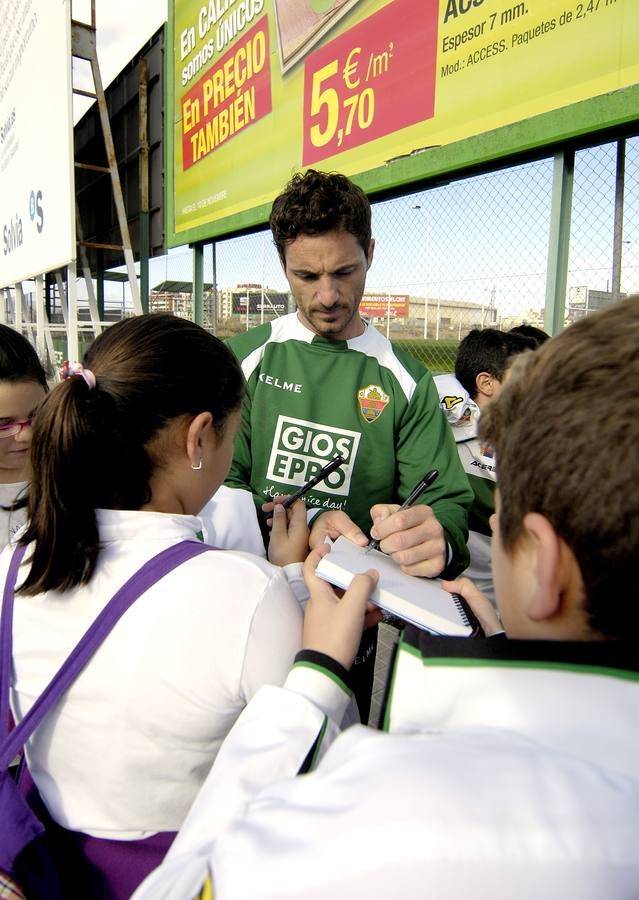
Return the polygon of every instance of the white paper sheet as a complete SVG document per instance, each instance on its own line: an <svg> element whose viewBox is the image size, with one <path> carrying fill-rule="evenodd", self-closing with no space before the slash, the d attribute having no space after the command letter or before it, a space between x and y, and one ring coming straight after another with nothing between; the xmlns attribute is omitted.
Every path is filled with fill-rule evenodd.
<svg viewBox="0 0 639 900"><path fill-rule="evenodd" d="M374 568L381 574L378 584L370 599L382 608L418 626L434 633L452 636L470 636L472 629L456 597L443 589L438 579L429 579L408 575L402 572L398 564L383 552L360 547L341 535L331 546L331 550L320 562L316 571L318 576L341 588L347 588L355 574L361 573Z"/></svg>

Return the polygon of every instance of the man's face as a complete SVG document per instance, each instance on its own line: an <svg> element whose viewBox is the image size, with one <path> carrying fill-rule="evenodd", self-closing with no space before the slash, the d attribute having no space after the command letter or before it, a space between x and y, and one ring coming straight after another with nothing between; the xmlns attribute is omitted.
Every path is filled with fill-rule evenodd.
<svg viewBox="0 0 639 900"><path fill-rule="evenodd" d="M367 256L353 234L342 230L336 230L317 235L300 235L293 241L285 245L285 259L284 270L297 306L299 319L316 334L337 340L347 340L363 333L363 324L359 314L359 306L364 290L366 275L373 259L374 241L370 245Z"/></svg>

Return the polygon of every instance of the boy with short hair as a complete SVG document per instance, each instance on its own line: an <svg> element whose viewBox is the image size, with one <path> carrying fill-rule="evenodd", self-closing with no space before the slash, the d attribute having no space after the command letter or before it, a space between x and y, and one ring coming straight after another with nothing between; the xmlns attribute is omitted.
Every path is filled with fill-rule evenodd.
<svg viewBox="0 0 639 900"><path fill-rule="evenodd" d="M221 749L211 773L165 861L135 895L135 900L184 900L215 895L216 900L239 897L385 900L390 896L539 900L624 900L637 894L639 813L639 666L636 649L639 614L635 588L639 530L639 353L639 298L629 298L579 321L535 353L519 357L501 396L490 406L482 426L499 456L501 486L493 548L496 589L503 628L514 640L436 638L409 627L400 642L385 721L389 735L356 725L336 737L340 712L348 700L347 670L356 652L374 572L357 576L341 600L313 571L324 550L316 549L304 565L311 595L305 616L304 647L283 688L263 687L246 708ZM464 593L489 635L502 627L494 611L465 578L447 585ZM610 415L610 395L625 416ZM286 527L279 514L273 527Z"/></svg>
<svg viewBox="0 0 639 900"><path fill-rule="evenodd" d="M526 350L534 350L537 345L532 338L491 328L473 330L460 342L455 363L455 373L436 376L434 380L439 393L441 405L454 434L460 459L473 490L474 498L469 513L469 533L468 544L470 563L465 573L495 604L495 598L490 557L490 533L489 519L494 511L494 494L496 479L496 467L492 448L478 437L479 416L490 402L498 396L506 376L510 359Z"/></svg>
<svg viewBox="0 0 639 900"><path fill-rule="evenodd" d="M536 345L539 346L550 339L551 335L542 329L527 323L523 323L519 325L512 327L509 331L510 334L517 334L531 338L535 341Z"/></svg>

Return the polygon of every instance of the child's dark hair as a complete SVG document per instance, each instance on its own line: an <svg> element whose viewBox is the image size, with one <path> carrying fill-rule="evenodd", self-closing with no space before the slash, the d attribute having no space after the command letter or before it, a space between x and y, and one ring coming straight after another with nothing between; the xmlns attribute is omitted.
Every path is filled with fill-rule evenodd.
<svg viewBox="0 0 639 900"><path fill-rule="evenodd" d="M455 364L455 376L473 400L477 394L476 378L481 372L485 372L502 382L509 358L528 349L534 350L537 345L532 338L501 331L491 328L471 330L459 344Z"/></svg>
<svg viewBox="0 0 639 900"><path fill-rule="evenodd" d="M55 589L64 591L91 579L100 549L95 509L137 510L150 501L150 476L162 464L160 443L154 440L166 425L179 417L211 412L215 428L222 434L229 414L238 409L244 394L244 378L237 360L223 343L194 323L168 314L152 314L126 319L108 328L89 348L82 363L95 375L96 387L91 389L83 377L74 376L54 387L40 408L34 424L31 449L33 476L28 509L29 522L21 543L35 543L30 572L20 592L31 595Z"/></svg>
<svg viewBox="0 0 639 900"><path fill-rule="evenodd" d="M518 334L523 336L532 338L536 342L537 346L540 346L551 338L548 333L537 327L523 322L522 324L511 328L509 332L511 334Z"/></svg>
<svg viewBox="0 0 639 900"><path fill-rule="evenodd" d="M4 324L0 324L0 381L16 382L21 381L29 381L38 382L46 391L48 388L45 370L35 350L31 344L24 336L14 329Z"/></svg>

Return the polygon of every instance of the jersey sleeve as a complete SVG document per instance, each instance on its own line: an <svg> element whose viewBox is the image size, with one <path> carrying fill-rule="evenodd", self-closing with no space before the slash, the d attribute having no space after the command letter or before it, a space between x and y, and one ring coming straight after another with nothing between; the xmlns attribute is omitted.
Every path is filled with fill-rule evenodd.
<svg viewBox="0 0 639 900"><path fill-rule="evenodd" d="M430 468L439 470L439 476L419 502L430 505L444 530L447 541L452 551L452 556L444 573L444 577L453 577L468 565L468 553L466 545L468 534L468 511L473 499L473 493L460 461L453 436L440 406L437 390L429 372L425 370L417 385L400 424L397 449L397 494L401 503Z"/></svg>
<svg viewBox="0 0 639 900"><path fill-rule="evenodd" d="M252 553L265 558L264 544L252 495L245 489L231 489L223 484L197 516L202 520L204 541L221 549L239 550Z"/></svg>
<svg viewBox="0 0 639 900"><path fill-rule="evenodd" d="M224 483L228 488L239 488L247 491L251 494L256 509L258 524L264 543L268 544L268 530L265 523L262 508L265 498L254 491L252 484L253 461L252 448L252 432L251 411L257 373L253 373L247 378L246 391L241 410L241 420L240 427L235 437L233 459L227 476ZM236 337L225 341L241 363L247 348L238 342Z"/></svg>
<svg viewBox="0 0 639 900"><path fill-rule="evenodd" d="M240 488L248 491L254 496L251 485L252 456L251 451L251 404L250 387L247 387L247 392L242 404L241 415L241 424L235 438L233 459L225 483L229 488Z"/></svg>

